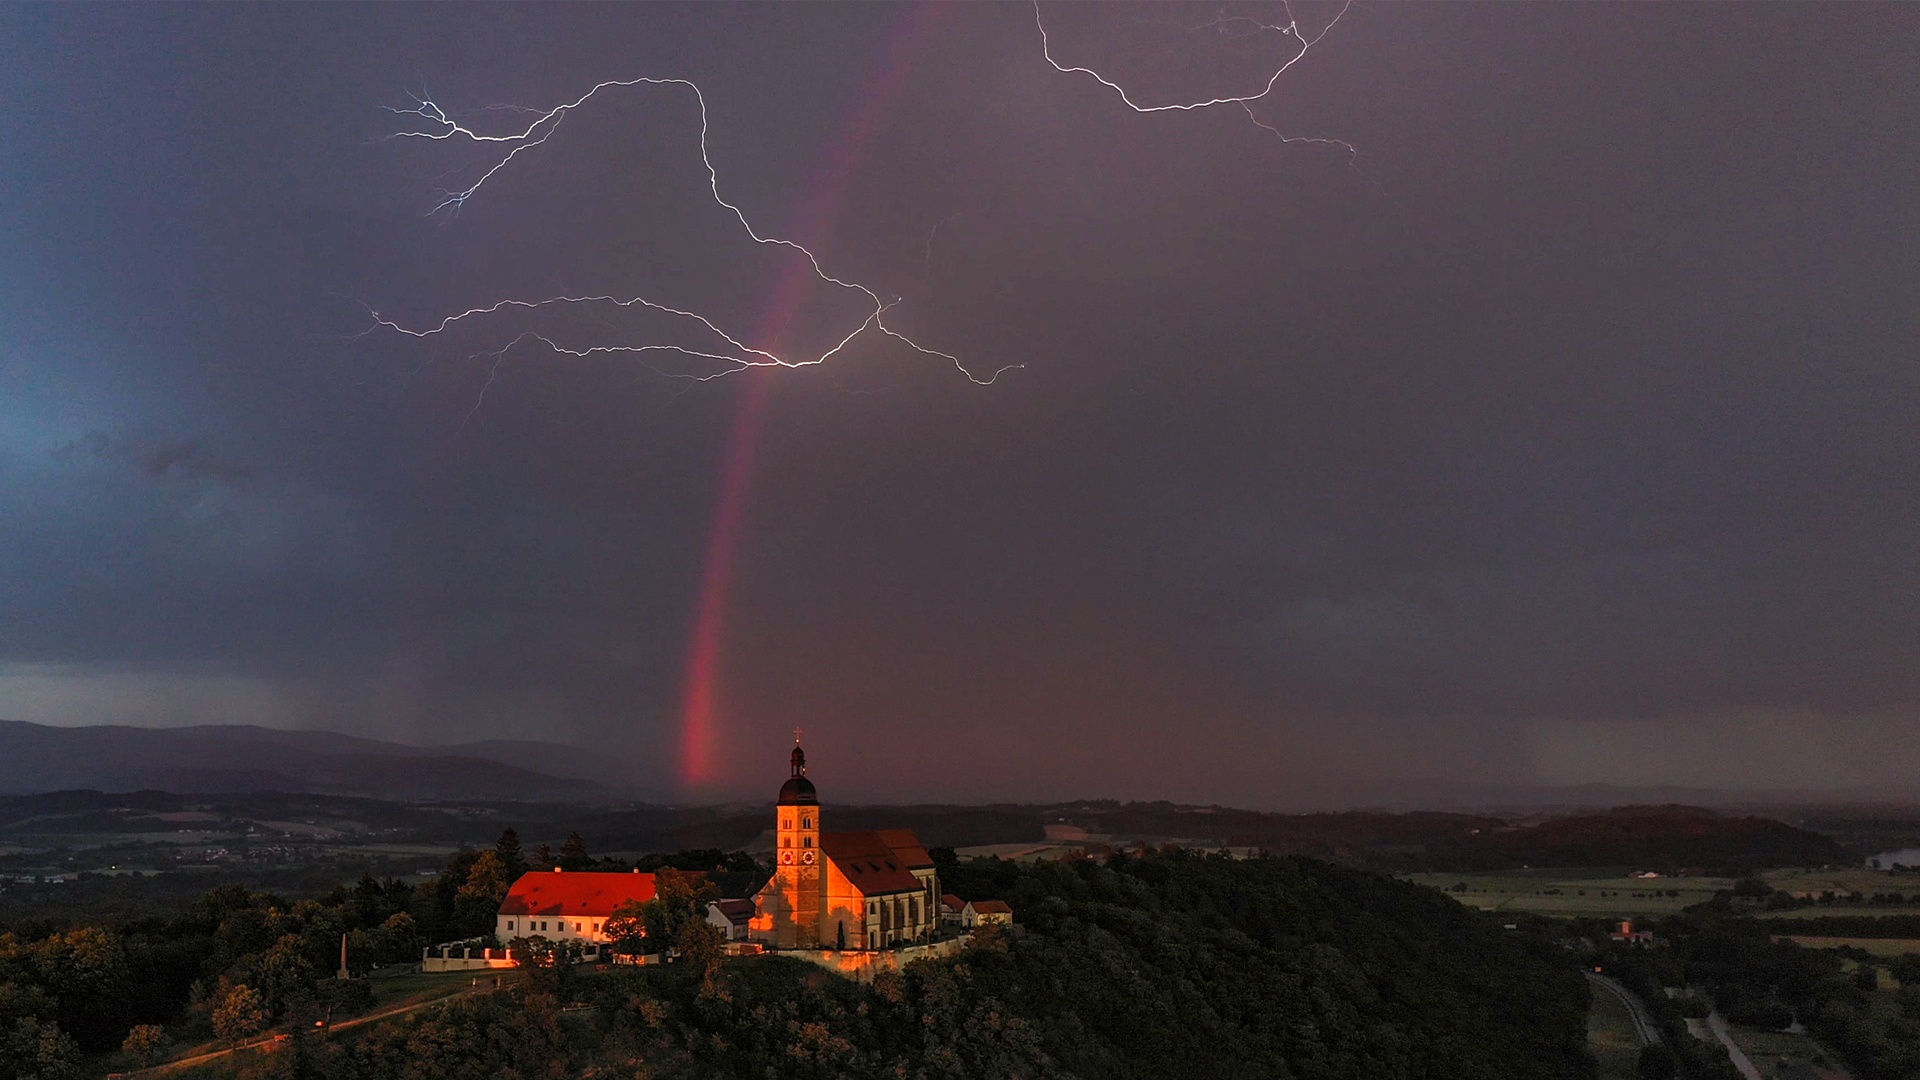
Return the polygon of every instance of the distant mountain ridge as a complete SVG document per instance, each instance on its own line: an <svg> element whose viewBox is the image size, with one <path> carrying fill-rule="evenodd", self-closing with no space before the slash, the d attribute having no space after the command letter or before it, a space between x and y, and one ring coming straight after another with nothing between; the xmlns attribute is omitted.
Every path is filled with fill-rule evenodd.
<svg viewBox="0 0 1920 1080"><path fill-rule="evenodd" d="M446 799L609 801L626 794L631 785L616 786L578 775L590 772L609 779L606 759L582 750L551 743L500 741L426 747L322 731L281 730L247 725L204 725L169 729L106 725L67 728L0 720L0 794L28 794L77 788L123 791L151 789L205 794L272 790L367 796L391 800ZM570 760L580 763L577 772L566 769Z"/></svg>
<svg viewBox="0 0 1920 1080"><path fill-rule="evenodd" d="M1732 789L1661 785L1630 785L1607 783L1587 783L1564 785L1503 785L1418 778L1383 781L1380 786L1392 791L1385 797L1360 797L1352 800L1353 807L1394 812L1421 810L1510 815L1536 812L1561 814L1601 810L1630 805L1684 805L1729 810L1769 807L1861 804L1920 804L1920 784L1835 788L1752 788Z"/></svg>

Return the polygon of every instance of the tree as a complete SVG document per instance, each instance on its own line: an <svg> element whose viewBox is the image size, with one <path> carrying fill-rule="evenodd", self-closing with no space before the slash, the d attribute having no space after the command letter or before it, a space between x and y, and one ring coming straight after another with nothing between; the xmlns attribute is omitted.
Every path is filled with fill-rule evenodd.
<svg viewBox="0 0 1920 1080"><path fill-rule="evenodd" d="M1920 955L1909 954L1893 958L1888 965L1890 971L1903 987L1920 987Z"/></svg>
<svg viewBox="0 0 1920 1080"><path fill-rule="evenodd" d="M368 926L376 924L383 918L388 903L386 891L382 884L370 874L364 874L350 891L336 890L338 901L333 906L338 906L349 921L355 926Z"/></svg>
<svg viewBox="0 0 1920 1080"><path fill-rule="evenodd" d="M511 884L508 867L497 851L489 850L479 854L470 867L465 880L454 894L453 923L455 932L466 937L488 934L495 924L495 918Z"/></svg>
<svg viewBox="0 0 1920 1080"><path fill-rule="evenodd" d="M927 850L936 868L936 873L944 880L959 870L960 863L956 850L952 847L934 847Z"/></svg>
<svg viewBox="0 0 1920 1080"><path fill-rule="evenodd" d="M593 862L579 833L575 831L570 833L561 849L558 864L564 870L574 872L583 872L592 869Z"/></svg>
<svg viewBox="0 0 1920 1080"><path fill-rule="evenodd" d="M488 901L496 905L504 898L511 883L508 868L502 856L493 850L481 853L469 869L466 878L456 893L456 898L476 898Z"/></svg>
<svg viewBox="0 0 1920 1080"><path fill-rule="evenodd" d="M582 945L576 940L556 941L537 935L532 937L515 939L510 947L510 954L526 973L528 987L536 992L558 994L570 988L584 952Z"/></svg>
<svg viewBox="0 0 1920 1080"><path fill-rule="evenodd" d="M495 851L508 871L510 878L515 879L527 872L528 867L516 829L509 826L503 830L495 845Z"/></svg>
<svg viewBox="0 0 1920 1080"><path fill-rule="evenodd" d="M216 1035L221 1038L236 1041L263 1030L270 1019L271 1014L263 994L243 983L232 986L220 1000L213 1011L212 1022Z"/></svg>
<svg viewBox="0 0 1920 1080"><path fill-rule="evenodd" d="M397 912L388 918L375 932L376 951L372 959L375 963L393 963L417 960L422 942L416 923L407 912Z"/></svg>
<svg viewBox="0 0 1920 1080"><path fill-rule="evenodd" d="M258 957L251 965L251 985L257 988L262 1002L273 1012L284 1010L292 1000L307 995L316 980L313 966L302 953L300 936L292 934L281 936L274 946Z"/></svg>
<svg viewBox="0 0 1920 1080"><path fill-rule="evenodd" d="M656 872L656 895L643 905L642 916L646 926L646 936L656 943L678 943L683 926L690 921L704 922L707 902L718 897L718 890L707 879L686 873Z"/></svg>
<svg viewBox="0 0 1920 1080"><path fill-rule="evenodd" d="M719 959L724 949L724 940L719 929L703 919L688 919L683 922L675 940L680 962L705 966Z"/></svg>
<svg viewBox="0 0 1920 1080"><path fill-rule="evenodd" d="M151 1066L159 1061L168 1042L163 1027L151 1024L140 1024L131 1028L120 1049L141 1066Z"/></svg>
<svg viewBox="0 0 1920 1080"><path fill-rule="evenodd" d="M626 900L615 907L604 924L603 930L611 940L615 952L627 955L634 955L645 951L647 943L646 910L644 905L638 901Z"/></svg>
<svg viewBox="0 0 1920 1080"><path fill-rule="evenodd" d="M1673 1080L1677 1072L1677 1062L1672 1051L1664 1045L1655 1043L1645 1046L1639 1055L1637 1069L1638 1080Z"/></svg>

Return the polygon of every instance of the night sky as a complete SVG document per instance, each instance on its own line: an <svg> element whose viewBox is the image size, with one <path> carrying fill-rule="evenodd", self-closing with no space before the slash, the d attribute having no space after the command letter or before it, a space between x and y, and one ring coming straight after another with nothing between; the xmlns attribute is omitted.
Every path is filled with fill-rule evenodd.
<svg viewBox="0 0 1920 1080"><path fill-rule="evenodd" d="M11 6L0 9L0 718L55 723L264 723L423 742L538 737L633 758L647 787L685 797L771 796L796 724L828 801L1122 797L1286 807L1367 803L1422 782L1888 788L1920 770L1920 6L1365 5L1352 6L1252 110L1264 126L1349 143L1283 142L1236 105L1141 115L1096 81L1048 65L1030 6ZM429 212L500 156L470 142L389 139L423 96L481 132L506 133L607 79L690 78L705 92L719 190L764 233L806 243L827 271L901 298L887 322L961 366L868 331L821 365L717 374L728 365L667 353L567 356L515 337L531 329L576 347L694 341L682 321L602 304L474 318L424 340L376 327L369 309L414 328L502 299L635 295L694 310L777 355L816 356L866 316L787 249L754 244L705 186L696 100L683 86L602 91L453 212ZM1283 8L1046 6L1055 59L1099 68L1143 104L1252 93L1298 46L1233 15L1285 21ZM1309 38L1342 9L1296 5Z"/></svg>

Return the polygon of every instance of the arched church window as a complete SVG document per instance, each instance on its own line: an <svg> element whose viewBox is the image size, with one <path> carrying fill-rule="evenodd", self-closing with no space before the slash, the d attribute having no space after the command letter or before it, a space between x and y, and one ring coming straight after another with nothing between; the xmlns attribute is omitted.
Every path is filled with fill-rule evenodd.
<svg viewBox="0 0 1920 1080"><path fill-rule="evenodd" d="M811 829L811 821L810 817L802 817L802 829Z"/></svg>
<svg viewBox="0 0 1920 1080"><path fill-rule="evenodd" d="M803 838L803 846L810 849L812 845L812 836L807 836Z"/></svg>
<svg viewBox="0 0 1920 1080"><path fill-rule="evenodd" d="M782 836L781 839L781 847L791 847L791 837Z"/></svg>

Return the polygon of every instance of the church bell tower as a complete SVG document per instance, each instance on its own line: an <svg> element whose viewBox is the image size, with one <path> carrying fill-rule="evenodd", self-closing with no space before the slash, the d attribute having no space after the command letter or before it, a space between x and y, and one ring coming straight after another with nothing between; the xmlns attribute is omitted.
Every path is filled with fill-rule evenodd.
<svg viewBox="0 0 1920 1080"><path fill-rule="evenodd" d="M790 917L786 926L777 926L778 945L790 948L814 948L820 946L819 927L824 897L819 805L814 786L806 777L805 756L796 731L796 742L790 758L791 774L781 790L776 810L777 874Z"/></svg>

